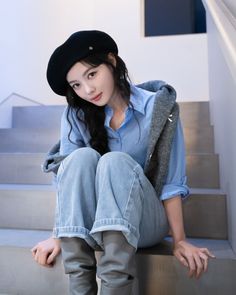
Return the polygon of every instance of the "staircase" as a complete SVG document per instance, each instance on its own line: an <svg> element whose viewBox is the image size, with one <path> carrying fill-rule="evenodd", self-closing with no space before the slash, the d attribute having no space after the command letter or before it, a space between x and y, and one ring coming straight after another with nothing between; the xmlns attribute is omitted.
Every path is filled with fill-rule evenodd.
<svg viewBox="0 0 236 295"><path fill-rule="evenodd" d="M31 106L29 107L13 107L13 120L11 129L0 129L0 232L0 294L17 295L68 295L68 280L64 274L60 256L53 268L42 268L34 262L31 256L30 248L40 241L49 237L51 233L55 203L55 190L52 184L52 175L42 173L40 167L47 151L59 139L59 132L60 118L63 108L62 106ZM185 227L189 240L196 245L209 248L218 258L210 261L208 272L198 280L188 278L186 269L171 255L170 238L166 239L163 243L155 247L138 250L137 257L140 295L206 295L231 295L236 294L236 283L235 279L236 267L236 256L233 252L227 239L226 195L219 189L219 177L218 156L214 152L214 138L213 129L209 121L209 102L180 102L181 118L185 136L187 156L187 169L188 183L191 188L191 196L183 202ZM139 295L136 291L134 295Z"/></svg>

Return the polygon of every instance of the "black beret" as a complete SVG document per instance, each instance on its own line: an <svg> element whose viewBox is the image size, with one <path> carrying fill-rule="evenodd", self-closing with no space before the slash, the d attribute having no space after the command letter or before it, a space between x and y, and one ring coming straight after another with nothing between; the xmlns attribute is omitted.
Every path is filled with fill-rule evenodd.
<svg viewBox="0 0 236 295"><path fill-rule="evenodd" d="M66 93L67 85L66 76L71 67L77 62L88 56L92 54L99 53L113 53L118 54L118 48L114 40L106 33L101 31L95 30L88 30L84 31L80 31L76 32L69 37L64 43L55 49L49 60L47 71L47 79L49 84L52 89L56 94L64 96Z"/></svg>

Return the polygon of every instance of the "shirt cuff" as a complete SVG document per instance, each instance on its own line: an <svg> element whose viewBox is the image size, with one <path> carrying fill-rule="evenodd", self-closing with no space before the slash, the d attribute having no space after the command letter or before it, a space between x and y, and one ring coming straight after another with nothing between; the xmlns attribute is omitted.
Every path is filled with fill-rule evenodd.
<svg viewBox="0 0 236 295"><path fill-rule="evenodd" d="M183 183L184 184L167 184L163 186L162 192L160 198L161 201L166 200L177 196L181 196L182 199L184 199L188 197L189 195L189 189L187 185Z"/></svg>

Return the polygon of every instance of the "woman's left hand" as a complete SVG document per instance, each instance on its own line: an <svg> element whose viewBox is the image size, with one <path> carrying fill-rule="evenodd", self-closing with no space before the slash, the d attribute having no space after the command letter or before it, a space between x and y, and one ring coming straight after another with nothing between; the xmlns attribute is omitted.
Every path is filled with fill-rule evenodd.
<svg viewBox="0 0 236 295"><path fill-rule="evenodd" d="M206 248L199 248L191 244L184 240L181 240L174 245L174 250L173 252L175 256L180 262L183 265L188 268L189 268L189 277L194 277L199 278L202 273L207 271L209 257L211 258L215 258L215 256Z"/></svg>

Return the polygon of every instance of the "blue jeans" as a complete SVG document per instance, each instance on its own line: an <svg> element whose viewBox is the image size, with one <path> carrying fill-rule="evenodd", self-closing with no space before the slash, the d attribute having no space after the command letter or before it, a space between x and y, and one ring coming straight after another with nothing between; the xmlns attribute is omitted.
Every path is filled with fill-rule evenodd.
<svg viewBox="0 0 236 295"><path fill-rule="evenodd" d="M157 198L155 190L145 175L141 166L126 153L118 152L109 152L102 156L92 148L87 147L78 149L71 153L68 157L64 159L59 168L57 176L57 201L55 221L54 236L58 238L63 237L79 237L85 239L89 245L95 249L99 248L103 249L102 236L102 231L121 231L131 245L137 249L139 247L148 247L156 244L162 240L167 234L169 228L166 215L162 202Z"/></svg>

